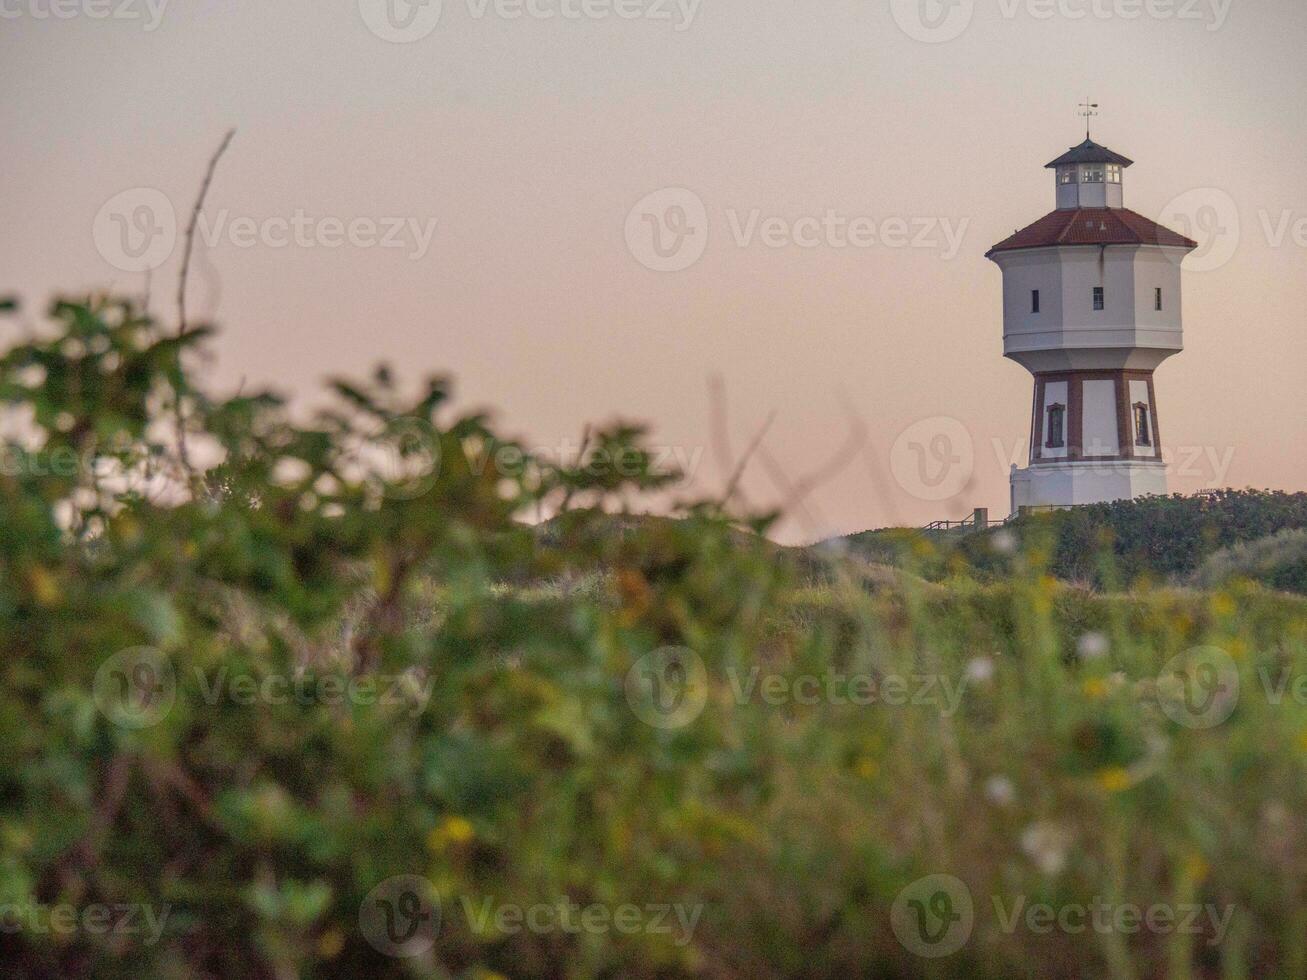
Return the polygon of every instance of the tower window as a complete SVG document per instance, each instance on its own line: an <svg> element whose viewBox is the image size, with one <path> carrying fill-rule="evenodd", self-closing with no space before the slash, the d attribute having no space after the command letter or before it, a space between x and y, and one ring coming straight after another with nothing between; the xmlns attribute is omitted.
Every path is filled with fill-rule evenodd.
<svg viewBox="0 0 1307 980"><path fill-rule="evenodd" d="M1061 448L1065 447L1065 406L1061 404L1054 404L1048 407L1047 436L1045 447L1050 449Z"/></svg>
<svg viewBox="0 0 1307 980"><path fill-rule="evenodd" d="M1077 168L1074 166L1063 166L1058 169L1058 182L1062 185L1071 185L1077 183Z"/></svg>
<svg viewBox="0 0 1307 980"><path fill-rule="evenodd" d="M1155 288L1155 310L1159 312L1163 310L1163 294L1161 286L1160 287Z"/></svg>
<svg viewBox="0 0 1307 980"><path fill-rule="evenodd" d="M1140 402L1134 404L1133 408L1135 429L1135 441L1137 445L1146 446L1152 446L1151 430L1148 404Z"/></svg>
<svg viewBox="0 0 1307 980"><path fill-rule="evenodd" d="M1031 311L1033 314L1037 314L1041 312L1040 290L1032 290L1031 297Z"/></svg>
<svg viewBox="0 0 1307 980"><path fill-rule="evenodd" d="M1122 166L1115 164L1109 164L1106 168L1107 183L1118 184L1122 183Z"/></svg>
<svg viewBox="0 0 1307 980"><path fill-rule="evenodd" d="M1093 309L1096 311L1103 311L1105 308L1105 300L1104 287L1093 287Z"/></svg>
<svg viewBox="0 0 1307 980"><path fill-rule="evenodd" d="M1102 164L1092 164L1083 166L1081 178L1082 182L1087 183L1104 183L1104 169Z"/></svg>

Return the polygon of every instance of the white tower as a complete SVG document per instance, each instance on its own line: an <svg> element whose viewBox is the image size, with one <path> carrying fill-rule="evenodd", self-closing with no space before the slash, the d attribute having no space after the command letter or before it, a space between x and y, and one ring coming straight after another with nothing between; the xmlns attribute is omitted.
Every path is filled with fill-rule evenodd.
<svg viewBox="0 0 1307 980"><path fill-rule="evenodd" d="M1029 469L1012 469L1010 506L1068 506L1167 493L1152 372L1162 361L1182 350L1181 262L1197 243L1123 207L1123 178L1132 161L1087 139L1047 165L1055 174L1056 210L995 246L986 255L1002 269L1004 298L1004 353L1035 375Z"/></svg>

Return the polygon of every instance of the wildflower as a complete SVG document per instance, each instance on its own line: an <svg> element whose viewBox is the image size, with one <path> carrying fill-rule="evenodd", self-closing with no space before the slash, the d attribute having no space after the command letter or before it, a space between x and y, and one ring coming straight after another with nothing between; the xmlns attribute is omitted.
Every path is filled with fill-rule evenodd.
<svg viewBox="0 0 1307 980"><path fill-rule="evenodd" d="M1120 767L1110 767L1099 771L1096 777L1097 781L1101 788L1110 793L1117 793L1125 791L1133 784L1127 769Z"/></svg>
<svg viewBox="0 0 1307 980"><path fill-rule="evenodd" d="M966 677L973 682L982 683L990 681L993 677L995 670L994 660L990 657L984 656L974 658L967 664Z"/></svg>
<svg viewBox="0 0 1307 980"><path fill-rule="evenodd" d="M1011 781L1006 776L992 776L985 784L985 796L996 805L1005 807L1013 804L1015 797L1015 790Z"/></svg>
<svg viewBox="0 0 1307 980"><path fill-rule="evenodd" d="M42 566L33 566L27 571L28 583L37 603L42 606L52 606L58 603L62 597L62 591L55 576Z"/></svg>
<svg viewBox="0 0 1307 980"><path fill-rule="evenodd" d="M1210 867L1207 861L1200 854L1194 853L1186 857L1183 865L1185 877L1196 883L1200 883L1207 877Z"/></svg>
<svg viewBox="0 0 1307 980"><path fill-rule="evenodd" d="M1018 539L1014 533L1007 529L996 532L990 539L990 544L994 551L1000 554L1011 555L1017 551Z"/></svg>
<svg viewBox="0 0 1307 980"><path fill-rule="evenodd" d="M1236 610L1237 606L1233 598L1226 594L1220 593L1212 597L1211 602L1211 610L1215 615L1225 617L1232 615Z"/></svg>
<svg viewBox="0 0 1307 980"><path fill-rule="evenodd" d="M430 850L435 851L443 850L448 844L462 844L471 840L476 835L473 826L466 818L459 816L449 816L441 824L432 830L428 836L428 845Z"/></svg>
<svg viewBox="0 0 1307 980"><path fill-rule="evenodd" d="M1021 837L1021 849L1045 875L1057 875L1065 866L1068 848L1071 842L1071 835L1065 828L1051 821L1039 821L1026 828Z"/></svg>
<svg viewBox="0 0 1307 980"><path fill-rule="evenodd" d="M345 941L342 931L333 928L320 936L318 942L318 953L324 959L333 959L344 949Z"/></svg>
<svg viewBox="0 0 1307 980"><path fill-rule="evenodd" d="M1103 678L1097 677L1086 678L1082 685L1085 695L1092 699L1102 699L1108 692L1108 684Z"/></svg>
<svg viewBox="0 0 1307 980"><path fill-rule="evenodd" d="M1102 632L1092 631L1080 636L1077 645L1077 652L1081 659L1088 660L1100 659L1108 653L1110 646L1108 639Z"/></svg>

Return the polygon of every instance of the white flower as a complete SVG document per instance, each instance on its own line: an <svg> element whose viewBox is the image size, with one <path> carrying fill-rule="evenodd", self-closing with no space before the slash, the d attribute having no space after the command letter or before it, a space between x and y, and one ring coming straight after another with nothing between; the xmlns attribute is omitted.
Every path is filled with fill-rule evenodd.
<svg viewBox="0 0 1307 980"><path fill-rule="evenodd" d="M1078 639L1077 650L1080 657L1086 660L1099 659L1106 655L1111 647L1108 638L1101 632L1092 631L1084 634Z"/></svg>
<svg viewBox="0 0 1307 980"><path fill-rule="evenodd" d="M1051 821L1041 821L1028 826L1021 836L1021 848L1044 874L1052 876L1057 874L1065 867L1068 849L1071 842L1071 834L1063 827Z"/></svg>
<svg viewBox="0 0 1307 980"><path fill-rule="evenodd" d="M994 660L990 657L984 656L974 658L967 664L966 675L969 680L980 683L989 682L993 677L995 670Z"/></svg>
<svg viewBox="0 0 1307 980"><path fill-rule="evenodd" d="M990 540L991 546L995 552L1006 555L1011 555L1016 552L1018 545L1018 540L1015 534L1009 530L1004 529L999 531L992 536Z"/></svg>
<svg viewBox="0 0 1307 980"><path fill-rule="evenodd" d="M1015 800L1015 789L1011 781L1006 776L994 776L986 781L984 790L987 797L992 803L1001 806L1008 806Z"/></svg>

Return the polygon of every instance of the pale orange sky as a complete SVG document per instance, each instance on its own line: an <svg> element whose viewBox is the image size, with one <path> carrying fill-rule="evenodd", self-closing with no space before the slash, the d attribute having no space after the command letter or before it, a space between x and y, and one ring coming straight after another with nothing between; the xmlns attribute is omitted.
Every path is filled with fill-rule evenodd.
<svg viewBox="0 0 1307 980"><path fill-rule="evenodd" d="M632 18L562 17L582 0L531 0L537 16L507 17L479 0L448 0L424 37L398 44L379 37L362 15L375 0L173 2L112 0L135 19L93 17L98 0L59 0L72 17L47 17L51 0L0 0L0 121L4 134L0 288L42 305L55 290L142 289L144 279L107 261L96 216L115 195L143 186L188 212L207 158L229 125L240 130L208 197L211 221L405 218L404 247L243 244L225 231L200 260L191 303L219 323L213 384L268 384L310 399L323 378L392 360L405 376L453 372L461 406L493 406L504 428L543 448L573 444L585 423L619 416L651 422L656 442L697 463L696 490L711 491L725 481L711 446L707 378L724 378L737 454L774 410L765 453L794 480L822 465L846 436L849 407L865 422L869 447L777 532L785 541L960 515L979 505L1006 513L1008 464L1025 444L1031 389L1028 373L1002 358L1000 271L982 257L990 245L1053 209L1053 180L1042 165L1084 137L1075 106L1088 94L1102 105L1094 138L1137 161L1126 175L1126 206L1156 219L1186 208L1222 228L1206 266L1185 276L1186 349L1157 372L1162 441L1176 453L1173 490L1219 485L1306 489L1307 128L1301 124L1307 8L1298 0L987 0L939 7L936 0L703 0L699 3L655 0L589 0L591 13L624 4ZM665 188L685 188L703 205L708 237L701 259L679 271L652 271L628 245L628 216L638 201ZM939 221L960 236L951 246L937 224L926 247L766 244L766 219L821 219L831 211L840 219ZM927 500L890 448L910 425L961 426L974 447L971 479L945 500ZM180 248L153 273L154 308L171 316ZM750 501L767 504L779 495L760 464L745 479ZM959 36L924 42L919 9ZM736 241L756 210L759 226L751 242Z"/></svg>

